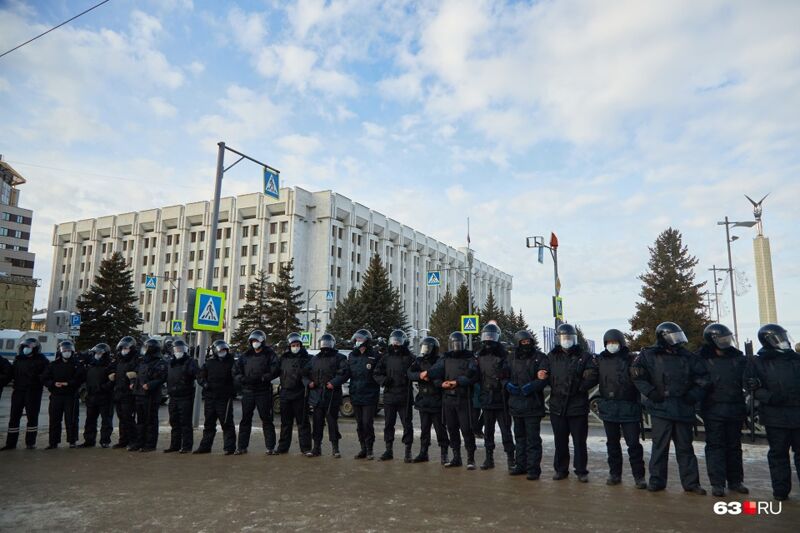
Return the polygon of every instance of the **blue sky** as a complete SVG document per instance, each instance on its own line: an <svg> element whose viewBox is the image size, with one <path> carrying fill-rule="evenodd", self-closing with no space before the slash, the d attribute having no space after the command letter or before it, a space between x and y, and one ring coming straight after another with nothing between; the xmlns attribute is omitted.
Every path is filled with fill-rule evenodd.
<svg viewBox="0 0 800 533"><path fill-rule="evenodd" d="M280 169L286 185L335 190L453 245L462 245L470 215L473 245L479 258L514 275L513 303L535 327L551 323L552 264L538 265L534 251L525 249L525 236L557 233L561 242L559 258L566 315L597 340L608 327L626 328L636 302L651 243L668 226L680 229L691 252L699 258L698 280L712 280L706 269L726 262L724 232L715 224L725 216L746 221L753 215L744 196L771 194L765 203L765 229L771 240L779 319L800 337L800 255L797 238L800 162L800 5L795 2L530 2L270 1L230 2L114 0L85 16L0 60L0 153L27 177L22 204L35 210L32 249L37 253L36 276L43 279L36 305L45 305L51 267L53 223L210 198L217 140L222 140ZM0 1L0 48L6 50L93 4L71 0L56 2ZM736 300L743 337L753 337L758 321L750 230L733 245L734 263L754 286ZM238 194L259 189L258 169L241 165L225 177L224 194Z"/></svg>

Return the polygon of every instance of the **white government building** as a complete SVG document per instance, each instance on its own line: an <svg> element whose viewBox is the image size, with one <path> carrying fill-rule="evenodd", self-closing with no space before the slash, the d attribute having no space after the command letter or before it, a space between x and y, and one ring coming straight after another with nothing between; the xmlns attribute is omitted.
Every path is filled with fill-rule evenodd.
<svg viewBox="0 0 800 533"><path fill-rule="evenodd" d="M426 271L467 267L466 247L455 249L332 191L309 192L300 188L283 188L278 201L259 193L221 198L213 289L227 293L225 323L227 337L236 327L235 316L256 273L263 268L275 283L280 265L294 258L294 283L311 292L310 308L319 307L320 335L335 303L326 301L326 291L333 290L337 302L353 287L358 287L373 253L379 253L395 287L399 289L411 327L419 331L427 328L430 314L447 286L454 292L467 275L464 270L442 271L442 286L430 288L426 285ZM47 322L48 331L66 331L67 312L75 311L77 298L91 285L101 261L118 250L132 270L146 334L167 333L171 319L183 319L186 311L186 289L202 286L207 263L212 203L204 201L56 224L53 233L54 253ZM481 306L491 289L502 309L509 310L513 277L475 258L473 266L473 299ZM146 275L158 275L156 290L145 289ZM299 317L305 326L305 314Z"/></svg>

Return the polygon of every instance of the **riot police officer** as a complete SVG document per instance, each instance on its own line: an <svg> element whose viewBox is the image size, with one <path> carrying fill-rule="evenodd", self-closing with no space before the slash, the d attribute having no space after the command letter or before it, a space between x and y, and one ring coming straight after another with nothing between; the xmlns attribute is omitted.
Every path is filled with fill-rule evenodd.
<svg viewBox="0 0 800 533"><path fill-rule="evenodd" d="M633 381L640 393L646 397L645 405L651 418L653 442L649 467L650 475L648 490L654 492L665 489L667 481L667 466L670 441L674 441L681 483L685 491L703 496L707 493L700 485L697 460L692 445L695 420L695 404L703 398L703 388L708 386L706 370L699 358L682 347L688 342L684 333L676 323L665 322L658 325L656 329L657 344L644 350L635 358L631 368Z"/></svg>
<svg viewBox="0 0 800 533"><path fill-rule="evenodd" d="M800 480L800 354L792 350L793 343L785 329L778 324L767 324L759 329L758 338L762 346L752 364L751 376L747 382L759 403L760 420L765 425L769 446L768 457L773 493L776 500L786 500L791 490L791 467L789 449L793 449L795 466Z"/></svg>
<svg viewBox="0 0 800 533"><path fill-rule="evenodd" d="M77 360L74 343L67 340L59 343L55 359L46 369L42 376L42 382L48 389L50 393L49 410L49 444L46 449L56 449L60 443L62 418L65 426L67 439L70 448L77 448L78 432L78 391L85 378L85 369Z"/></svg>
<svg viewBox="0 0 800 533"><path fill-rule="evenodd" d="M13 388L6 443L2 450L11 450L16 448L20 430L19 425L24 410L27 420L25 441L27 449L35 449L38 432L38 418L40 410L43 388L41 377L49 365L49 361L41 352L41 346L36 338L31 337L22 341L18 347L18 352L12 367L12 374Z"/></svg>
<svg viewBox="0 0 800 533"><path fill-rule="evenodd" d="M321 455L321 446L324 428L327 422L329 439L332 447L332 453L335 458L340 458L339 442L341 438L338 423L339 410L342 403L342 385L347 380L348 366L347 356L338 352L335 347L336 342L333 335L326 333L319 338L320 351L311 361L308 386L309 390L309 404L313 409L313 451L306 456L314 457Z"/></svg>
<svg viewBox="0 0 800 533"><path fill-rule="evenodd" d="M597 372L592 355L585 351L578 341L577 329L572 325L564 323L558 326L556 330L557 345L548 354L550 370L551 393L549 406L555 446L554 465L555 472L553 480L562 480L569 476L569 440L571 435L574 449L574 470L580 482L588 483L588 453L587 449L589 404L588 391L597 384Z"/></svg>
<svg viewBox="0 0 800 533"><path fill-rule="evenodd" d="M508 406L510 414L514 419L514 431L516 439L516 459L514 468L510 471L510 475L527 475L527 480L538 480L541 474L542 442L540 434L541 419L545 416L544 397L543 392L549 381L549 362L546 355L539 350L534 336L526 330L521 330L514 335L515 349L509 364L508 378L504 380L505 389L509 392Z"/></svg>
<svg viewBox="0 0 800 533"><path fill-rule="evenodd" d="M628 347L623 333L615 328L605 332L603 339L604 349L595 359L598 371L600 399L598 403L599 416L603 423L607 439L606 443L609 469L608 485L617 485L621 483L623 460L620 438L624 437L627 447L628 456L636 487L641 490L646 488L643 448L640 442L642 412L639 393L631 378L630 367L633 361L633 356Z"/></svg>
<svg viewBox="0 0 800 533"><path fill-rule="evenodd" d="M741 430L747 414L745 396L747 360L742 352L738 350L733 333L729 328L721 324L711 324L703 331L703 343L696 353L705 366L710 384L701 405L701 415L703 419L705 432L705 451L708 474L712 487L712 495L719 497L724 497L726 482L729 490L748 495L749 491L743 484L743 464L741 442Z"/></svg>
<svg viewBox="0 0 800 533"><path fill-rule="evenodd" d="M430 372L440 358L439 353L439 342L436 338L428 336L422 340L420 346L420 354L408 370L408 375L410 379L418 384L418 393L414 402L415 407L419 412L421 428L420 442L421 446L419 454L411 461L417 463L429 461L428 451L431 443L431 426L435 430L438 444L440 448L441 465L447 463L449 440L443 421L442 410L442 396L441 381L432 379Z"/></svg>
<svg viewBox="0 0 800 533"><path fill-rule="evenodd" d="M13 378L13 368L11 363L4 357L0 356L0 399L2 396L3 388L10 383Z"/></svg>
<svg viewBox="0 0 800 533"><path fill-rule="evenodd" d="M482 328L481 337L482 345L476 355L478 375L478 382L480 387L479 406L483 412L484 422L483 432L486 457L480 468L484 470L494 468L495 430L495 421L499 425L504 449L507 456L507 461L509 472L514 466L514 454L515 450L513 437L511 431L511 420L508 410L503 383L508 379L509 371L506 349L500 344L501 330L497 325L489 323Z"/></svg>
<svg viewBox="0 0 800 533"><path fill-rule="evenodd" d="M399 416L403 429L402 442L405 447L404 461L410 464L412 460L413 428L412 404L413 404L411 381L408 376L408 371L414 361L414 357L408 347L409 341L405 332L399 329L391 332L386 353L378 362L375 372L375 379L379 385L384 386L384 433L385 451L378 459L382 461L392 460L396 420Z"/></svg>
<svg viewBox="0 0 800 533"><path fill-rule="evenodd" d="M105 343L100 343L91 349L91 354L86 371L86 419L84 429L84 441L79 447L86 448L95 447L97 435L97 418L101 418L100 443L102 448L109 448L113 429L113 402L112 398L114 383L109 379L111 360L111 347Z"/></svg>
<svg viewBox="0 0 800 533"><path fill-rule="evenodd" d="M301 334L292 332L287 338L288 349L281 355L279 362L280 376L280 407L281 427L277 453L282 454L288 452L291 445L293 424L297 422L299 444L301 453L305 455L311 451L311 433L307 405L307 390L308 376L311 357L303 345Z"/></svg>
<svg viewBox="0 0 800 533"><path fill-rule="evenodd" d="M135 383L137 362L137 347L135 339L129 335L120 339L117 345L115 359L110 370L109 379L114 383L113 392L113 399L118 421L119 436L118 441L112 448L116 449L129 448L131 452L138 449L136 432L135 415L135 402L132 384Z"/></svg>
<svg viewBox="0 0 800 533"><path fill-rule="evenodd" d="M202 394L204 401L204 429L201 441L197 449L192 453L199 454L210 453L216 433L216 425L219 420L223 433L223 449L225 455L232 455L236 448L236 436L233 418L233 401L235 394L233 375L234 358L231 353L230 347L223 339L212 342L212 356L208 358L198 373L197 380L202 389Z"/></svg>
<svg viewBox="0 0 800 533"><path fill-rule="evenodd" d="M135 375L130 386L134 393L136 421L136 440L133 446L129 447L130 451L150 452L155 451L157 445L159 424L158 419L158 412L162 395L162 386L167 377L167 368L162 356L161 347L157 339L151 339L146 340L140 351L141 355L137 361Z"/></svg>
<svg viewBox="0 0 800 533"><path fill-rule="evenodd" d="M363 459L372 460L375 437L374 430L374 418L377 411L380 393L380 387L376 381L374 375L375 369L380 358L372 349L372 335L367 329L358 329L351 339L354 348L348 356L346 376L350 379L349 389L351 402L353 406L357 425L357 433L361 449L354 459Z"/></svg>
<svg viewBox="0 0 800 533"><path fill-rule="evenodd" d="M167 375L167 386L169 397L168 409L171 432L170 446L163 453L179 452L184 454L192 452L193 442L193 430L192 417L195 389L195 382L198 372L198 367L194 358L189 355L189 348L185 341L177 338L173 342L169 359Z"/></svg>
<svg viewBox="0 0 800 533"><path fill-rule="evenodd" d="M476 447L475 436L471 422L471 397L473 385L477 382L478 374L473 353L467 349L467 339L465 335L459 332L452 332L448 340L448 351L438 360L429 373L435 383L440 383L443 390L443 403L445 423L449 434L450 446L453 453L451 459L443 465L448 468L463 466L461 454L461 437L463 437L467 454L467 469L472 470L476 469L474 456Z"/></svg>
<svg viewBox="0 0 800 533"><path fill-rule="evenodd" d="M253 415L257 408L262 423L267 455L275 455L276 436L273 418L273 391L272 380L278 376L278 359L274 351L266 343L266 336L262 330L254 330L249 336L248 341L249 347L239 358L234 366L234 379L242 387L242 417L240 421L238 446L235 455L245 454L249 445Z"/></svg>

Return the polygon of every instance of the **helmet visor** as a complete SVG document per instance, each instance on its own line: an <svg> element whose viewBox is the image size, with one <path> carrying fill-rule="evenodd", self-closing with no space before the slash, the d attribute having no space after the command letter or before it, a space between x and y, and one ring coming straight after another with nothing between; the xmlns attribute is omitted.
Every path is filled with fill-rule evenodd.
<svg viewBox="0 0 800 533"><path fill-rule="evenodd" d="M452 339L449 343L451 351L460 351L464 350L465 346L465 345L462 339Z"/></svg>
<svg viewBox="0 0 800 533"><path fill-rule="evenodd" d="M729 348L738 348L737 343L733 335L726 335L724 336L720 336L714 337L713 341L717 348L721 350L725 350Z"/></svg>
<svg viewBox="0 0 800 533"><path fill-rule="evenodd" d="M768 345L775 349L782 350L791 350L794 345L793 341L789 335L785 332L777 332L773 333L769 333L765 336L765 340Z"/></svg>
<svg viewBox="0 0 800 533"><path fill-rule="evenodd" d="M332 339L326 338L321 340L320 341L320 347L323 348L333 348L335 343Z"/></svg>
<svg viewBox="0 0 800 533"><path fill-rule="evenodd" d="M500 334L495 331L486 331L481 333L481 341L486 342L488 341L493 342L498 342L500 338Z"/></svg>
<svg viewBox="0 0 800 533"><path fill-rule="evenodd" d="M688 339L683 331L678 331L676 332L668 333L663 336L666 343L671 346L675 346L680 344L684 344L688 342Z"/></svg>
<svg viewBox="0 0 800 533"><path fill-rule="evenodd" d="M564 349L569 349L578 344L578 340L577 335L571 334L559 334L558 339L559 345Z"/></svg>

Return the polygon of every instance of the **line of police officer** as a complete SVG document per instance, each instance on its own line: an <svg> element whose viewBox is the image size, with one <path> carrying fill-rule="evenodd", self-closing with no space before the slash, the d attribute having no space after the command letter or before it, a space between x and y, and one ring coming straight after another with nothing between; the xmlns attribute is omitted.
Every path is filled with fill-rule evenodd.
<svg viewBox="0 0 800 533"><path fill-rule="evenodd" d="M604 350L595 356L581 348L575 327L564 323L556 329L557 344L546 356L528 331L518 331L510 356L500 344L500 329L493 323L482 328L480 348L474 355L461 332L451 334L444 355L435 337L422 339L419 358L411 354L407 335L400 329L391 333L386 355L374 351L370 331L360 329L351 338L354 348L348 357L337 352L332 334L320 337L320 353L310 357L296 332L287 337L288 349L278 358L260 329L250 333L247 350L235 361L228 345L220 339L212 344L212 355L200 369L183 340L173 341L167 361L157 340L148 339L139 351L132 336L121 339L113 356L107 343L94 346L89 364L80 364L70 341L60 343L55 361L49 364L35 338L23 340L13 365L0 365L0 386L14 384L5 450L16 448L22 411L27 415L26 447L35 448L42 386L50 390L49 450L60 445L62 419L70 447L94 447L97 439L97 420L101 421L99 445L110 448L114 409L119 419L119 442L112 447L144 452L156 450L162 384L166 381L169 397L170 446L164 452L190 453L193 445L192 410L195 382L203 388L205 423L202 439L194 454L210 453L218 422L222 429L224 454L247 454L253 415L259 411L268 455L288 453L296 423L301 453L318 458L326 424L334 457L340 457L338 415L342 400L342 385L348 381L360 446L356 459L374 459L374 420L383 386L384 451L379 460L393 460L396 420L401 419L405 463L428 462L432 428L435 432L444 467L462 467L461 438L466 450L466 469L476 469L472 390L478 387L477 401L484 414L485 459L480 469L494 469L494 424L498 424L510 474L539 480L542 460L541 420L546 415L544 389L550 385L549 415L554 437L554 481L569 477L571 437L574 472L580 482L588 482L587 453L589 391L599 383L599 415L606 431L610 486L621 483L623 461L620 441L624 437L636 488L660 491L666 487L669 446L674 441L682 487L687 492L704 495L692 444L697 405L705 427L708 476L715 496L723 496L726 489L744 494L741 431L747 415L745 389L760 402L759 416L767 431L769 464L775 499L786 499L791 489L790 448L800 477L800 360L784 328L770 323L757 334L762 346L757 357L746 358L737 348L732 332L721 323L706 327L700 349L695 354L685 350L686 336L678 325L667 321L656 328L657 344L633 356L621 331L610 329L604 336ZM653 441L647 483L640 439L642 428L642 399L651 419ZM84 442L78 446L78 390L85 381L87 394ZM277 441L273 417L272 380L280 379L281 432ZM411 407L418 409L422 426L420 452L412 458L413 431ZM242 391L242 414L237 442L232 407L237 384ZM417 398L412 398L414 381L418 384Z"/></svg>

